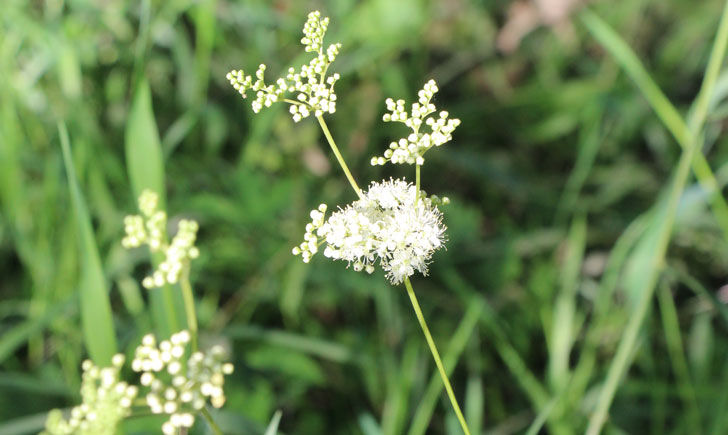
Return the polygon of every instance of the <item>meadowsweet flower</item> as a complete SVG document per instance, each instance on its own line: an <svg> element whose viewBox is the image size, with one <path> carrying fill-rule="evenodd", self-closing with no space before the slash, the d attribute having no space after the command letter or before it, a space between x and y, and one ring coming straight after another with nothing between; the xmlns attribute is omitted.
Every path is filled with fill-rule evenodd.
<svg viewBox="0 0 728 435"><path fill-rule="evenodd" d="M120 420L129 415L132 402L138 393L138 388L119 380L119 373L124 361L124 357L121 353L112 357L112 367L98 368L88 359L82 365L83 371L81 391L83 403L72 409L68 420L64 420L60 410L54 410L49 414L45 430L41 435L112 435L117 433L117 425Z"/></svg>
<svg viewBox="0 0 728 435"><path fill-rule="evenodd" d="M183 219L179 221L178 230L171 243L167 242L166 234L167 226L167 216L165 212L157 209L158 205L158 195L146 189L139 198L139 208L142 214L129 216L124 219L126 236L122 240L122 245L127 248L135 248L147 244L152 252L164 252L165 257L156 270L142 281L143 286L149 289L178 282L182 272L188 266L190 261L199 256L199 251L194 245L198 228L197 222Z"/></svg>
<svg viewBox="0 0 728 435"><path fill-rule="evenodd" d="M434 95L438 92L438 88L434 80L429 80L418 93L418 102L412 103L410 113L405 111L405 101L388 98L386 102L388 113L383 116L384 122L400 122L411 128L412 133L405 137L391 143L389 149L384 152L383 156L374 157L370 160L372 165L383 165L388 161L397 164L411 164L424 165L424 154L433 147L438 147L450 141L452 132L461 124L459 119L450 119L447 111L440 111L438 119L429 116L436 112L436 107L431 101ZM420 132L423 123L429 128L429 132Z"/></svg>
<svg viewBox="0 0 728 435"><path fill-rule="evenodd" d="M433 253L444 246L445 239L441 213L430 198L423 197L416 201L416 186L403 180L390 180L379 183L372 183L363 198L333 213L328 219L323 220L326 209L324 205L311 212L312 222L307 225L303 243L293 249L293 255L302 255L303 262L308 262L321 245L325 245L323 252L326 257L345 261L357 271L373 272L378 262L392 283L397 285L417 271L427 276L427 267Z"/></svg>
<svg viewBox="0 0 728 435"><path fill-rule="evenodd" d="M330 65L336 58L341 47L339 43L331 44L324 52L323 45L323 39L329 23L329 17L321 18L320 12L316 11L310 13L303 29L304 36L301 40L306 52L315 52L315 57L306 65L301 66L300 71L290 67L285 76L275 80L275 84L267 84L265 80L266 65L261 63L255 74L256 80L250 75L246 75L243 70L234 70L228 73L226 77L234 88L246 99L248 89L256 93L252 105L253 112L257 113L264 107L270 107L274 102L284 101L290 105L289 111L294 121L297 122L311 115L320 116L326 113L335 113L337 96L334 92L334 86L340 77L338 73L327 77L327 72ZM286 98L287 93L295 93L295 100Z"/></svg>
<svg viewBox="0 0 728 435"><path fill-rule="evenodd" d="M215 408L222 407L226 399L223 391L224 376L233 373L233 364L224 362L225 352L221 346L215 346L207 353L195 352L185 359L186 347L191 338L189 332L182 331L172 335L170 339L157 343L153 335L149 334L143 337L142 344L136 349L132 367L134 371L142 373L140 381L143 386L151 388L146 397L147 404L154 414L169 414L169 418L162 426L162 433L167 434L176 434L180 428L191 428L195 420L194 415L204 407L208 399Z"/></svg>

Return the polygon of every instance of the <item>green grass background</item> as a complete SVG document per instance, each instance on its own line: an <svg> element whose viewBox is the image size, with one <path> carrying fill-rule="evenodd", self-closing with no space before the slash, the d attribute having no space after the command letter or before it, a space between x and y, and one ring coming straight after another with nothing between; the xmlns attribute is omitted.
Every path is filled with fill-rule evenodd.
<svg viewBox="0 0 728 435"><path fill-rule="evenodd" d="M358 182L414 175L410 166L371 167L368 161L405 133L401 126L381 123L386 96L409 101L430 77L440 84L435 103L463 121L452 142L428 154L422 188L453 201L443 209L448 232L447 250L436 253L429 277L412 281L473 433L582 433L598 401L626 326L639 315L644 294L646 314L624 376L620 376L604 433L655 434L728 433L727 297L728 243L721 230L726 222L706 186L690 178L684 190L672 186L684 137L674 116L694 119L690 106L700 89L723 5L722 1L644 0L591 2L592 16L578 9L557 26L539 26L510 54L496 50L497 34L508 18L509 1L346 0L325 2L198 0L4 0L0 14L0 434L38 433L50 408L77 404L81 361L89 356L101 362L117 349L128 352L149 330L168 334L184 317L161 320L164 298L140 288L139 281L150 270L146 252L122 250L123 216L136 212L135 197L144 186L164 186L170 222L185 216L200 221L200 258L192 265L202 345L220 341L230 347L236 370L226 383L227 405L215 415L227 433L261 433L279 408L282 434L460 434L403 287L391 288L380 271L369 277L318 256L307 266L289 252L301 240L309 211L323 201L331 208L355 200L314 119L294 124L282 104L255 115L224 78L227 71L267 63L270 76L307 60L298 41L308 12L317 8L332 19L326 42L343 42L342 53L330 70L340 73L337 112L326 119ZM720 188L728 181L728 144L722 134L727 109L728 75L718 75L698 144ZM124 424L125 433L156 433L160 420L139 417ZM655 253L655 235L659 228L672 237L664 262ZM674 226L664 210L673 196L677 200ZM643 283L652 273L659 278L652 296ZM599 16L617 33L599 33ZM637 58L652 77L641 77ZM116 343L101 334L114 328ZM659 100L658 86L673 105Z"/></svg>

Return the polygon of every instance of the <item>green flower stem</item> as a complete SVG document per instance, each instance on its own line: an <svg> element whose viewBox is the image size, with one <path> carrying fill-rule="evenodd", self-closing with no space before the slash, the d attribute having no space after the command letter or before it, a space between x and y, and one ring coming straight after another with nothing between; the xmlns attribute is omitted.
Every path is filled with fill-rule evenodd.
<svg viewBox="0 0 728 435"><path fill-rule="evenodd" d="M352 187L355 191L360 199L364 199L363 195L361 190L354 179L336 144L333 139L327 126L322 116L316 116L317 119L326 137L331 148L347 178Z"/></svg>
<svg viewBox="0 0 728 435"><path fill-rule="evenodd" d="M415 314L422 329L431 352L449 397L450 401L463 430L466 435L470 435L470 432L454 393L435 344L423 315L411 284L408 278L404 280ZM323 118L319 115L317 118L326 137L336 157L352 187L360 198L363 199L363 194L352 176L329 131ZM416 180L417 200L419 200L420 180L420 165L416 165Z"/></svg>
<svg viewBox="0 0 728 435"><path fill-rule="evenodd" d="M187 325L191 338L191 344L192 352L196 352L198 349L198 330L193 291L189 278L189 266L185 266L180 280L180 284L183 296L187 321Z"/></svg>
<svg viewBox="0 0 728 435"><path fill-rule="evenodd" d="M415 203L419 202L420 196L421 195L420 190L421 166L418 164L416 164L416 199Z"/></svg>
<svg viewBox="0 0 728 435"><path fill-rule="evenodd" d="M223 433L219 426L216 424L210 413L207 409L206 407L202 407L201 413L203 417L207 422L212 432L216 435L223 435Z"/></svg>
<svg viewBox="0 0 728 435"><path fill-rule="evenodd" d="M413 288L409 279L406 277L404 281L414 310L419 323L425 336L427 342L449 397L452 406L463 430L466 435L471 435L462 413L441 360L437 349L421 310Z"/></svg>

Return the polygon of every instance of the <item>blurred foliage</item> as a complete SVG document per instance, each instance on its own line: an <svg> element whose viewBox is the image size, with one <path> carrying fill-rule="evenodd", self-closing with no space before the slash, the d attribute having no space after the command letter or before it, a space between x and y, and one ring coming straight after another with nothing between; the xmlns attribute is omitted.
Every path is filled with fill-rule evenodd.
<svg viewBox="0 0 728 435"><path fill-rule="evenodd" d="M411 175L406 167L371 167L368 162L402 132L380 122L386 96L411 100L427 79L436 78L441 90L435 103L463 121L452 142L429 156L423 175L423 189L453 199L444 209L449 248L435 255L430 277L413 281L473 433L520 433L541 419L549 433L583 432L636 296L624 291L645 264L635 246L651 216L641 217L665 190L680 150L636 87L578 22L579 7L524 33L505 51L502 30L518 16L518 6L508 1L343 0L317 2L201 0L3 0L0 17L0 368L0 433L37 433L51 407L67 407L79 401L80 362L87 357L79 314L83 258L56 125L67 124L77 176L89 213L110 294L119 349L131 349L151 327L149 294L137 284L148 268L145 253L122 250L123 216L136 210L124 154L127 131L136 84L147 81L162 151L169 218L192 217L200 222L201 259L192 266L203 344L222 340L231 347L236 370L226 385L229 402L216 416L228 433L262 433L278 408L282 433L336 433L399 434L423 420L428 433L460 433L444 394L426 392L435 370L404 291L389 286L380 272L370 277L318 258L306 267L289 250L299 241L310 210L323 201L331 207L354 199L314 120L293 124L283 105L255 115L224 78L230 68L252 69L264 61L273 73L301 60L300 29L310 9L332 17L327 40L345 44L333 72L340 72L338 112L327 120L358 182ZM643 328L634 364L620 386L607 423L607 433L725 433L728 423L728 382L725 301L728 248L697 184L691 184L681 199L674 235L651 314ZM590 7L625 39L672 102L684 113L698 91L722 6L719 0L593 1ZM703 150L721 185L728 181L728 145L721 135L727 107L718 100L709 115ZM595 323L595 300L611 285L615 291L600 322ZM126 424L126 433L146 433L160 421L141 417ZM572 372L591 345L594 359L584 372ZM586 380L582 389L568 388L571 374ZM552 11L563 1L535 2ZM592 347L585 331L597 324ZM565 323L560 309L573 310Z"/></svg>

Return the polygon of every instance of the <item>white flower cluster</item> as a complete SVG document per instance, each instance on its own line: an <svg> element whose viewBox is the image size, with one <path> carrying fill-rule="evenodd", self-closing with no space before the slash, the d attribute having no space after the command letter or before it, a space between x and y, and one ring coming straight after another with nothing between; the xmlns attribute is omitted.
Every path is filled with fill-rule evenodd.
<svg viewBox="0 0 728 435"><path fill-rule="evenodd" d="M45 431L40 435L113 435L117 433L117 425L119 421L130 414L131 405L138 392L138 388L119 380L119 373L124 361L124 357L121 353L112 357L112 367L98 368L89 360L84 361L82 365L83 371L81 391L83 403L73 408L68 421L64 420L60 410L54 410L49 414Z"/></svg>
<svg viewBox="0 0 728 435"><path fill-rule="evenodd" d="M304 36L301 40L306 52L314 52L318 54L306 65L302 65L300 72L290 67L285 78L278 78L274 84L266 85L264 75L266 66L261 64L255 74L257 80L253 82L252 76L246 75L243 70L233 70L227 74L227 78L235 89L245 98L246 92L250 89L256 93L256 98L252 103L253 112L257 113L264 107L269 107L274 103L282 100L290 104L290 112L294 121L297 122L311 115L321 116L325 113L335 113L336 107L336 95L334 91L334 85L340 77L338 73L325 77L329 67L340 51L341 44L332 44L323 52L323 40L329 21L328 17L321 19L319 11L310 12L303 30ZM296 100L291 100L283 97L286 92L297 93Z"/></svg>
<svg viewBox="0 0 728 435"><path fill-rule="evenodd" d="M144 190L140 196L138 201L139 209L143 215L138 215L126 216L124 220L125 230L126 235L122 240L122 245L126 248L135 248L147 243L152 252L157 252L161 250L165 242L167 216L163 210L158 210L158 195L150 190Z"/></svg>
<svg viewBox="0 0 728 435"><path fill-rule="evenodd" d="M165 252L165 259L151 275L143 279L142 285L148 289L178 282L182 272L189 265L189 261L199 256L199 250L194 245L198 228L197 222L190 220L180 220L178 230L171 243L167 244L166 235L167 217L165 212L157 209L158 205L158 195L146 189L139 198L139 208L143 215L127 216L124 221L126 235L122 241L122 245L127 248L135 248L147 243L152 252Z"/></svg>
<svg viewBox="0 0 728 435"><path fill-rule="evenodd" d="M224 376L233 373L233 364L224 362L224 349L220 346L215 346L207 353L195 352L185 360L185 349L190 340L190 334L184 330L171 336L170 340L163 341L157 346L156 339L150 334L143 337L142 343L136 350L132 366L133 371L142 373L140 383L151 390L146 396L147 403L153 413L169 415L169 420L162 425L162 432L167 435L176 434L180 428L191 428L195 420L194 415L204 407L208 397L213 407L222 407L226 399L223 390Z"/></svg>
<svg viewBox="0 0 728 435"><path fill-rule="evenodd" d="M325 206L311 212L312 222L306 226L305 242L293 249L293 254L301 254L306 263L317 252L320 245L325 243L324 256L334 259L347 261L357 271L373 272L377 260L392 284L399 284L417 270L426 276L428 263L434 251L443 247L445 227L442 223L442 215L432 200L424 197L417 200L416 187L403 180L391 180L380 183L373 182L363 198L346 207L335 212L324 222Z"/></svg>
<svg viewBox="0 0 728 435"><path fill-rule="evenodd" d="M436 107L431 101L438 88L434 80L430 80L425 84L423 89L418 92L418 102L412 103L410 113L406 112L404 99L395 101L391 98L386 99L387 110L391 113L385 114L382 119L386 122L401 122L412 129L412 133L407 137L391 143L389 149L385 151L384 156L374 157L370 160L372 165L383 165L388 161L397 164L412 164L423 165L425 153L434 146L438 147L452 139L451 133L460 125L460 119L450 119L447 111L440 111L438 120L428 116L436 111ZM430 127L430 133L419 132L423 123Z"/></svg>

